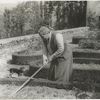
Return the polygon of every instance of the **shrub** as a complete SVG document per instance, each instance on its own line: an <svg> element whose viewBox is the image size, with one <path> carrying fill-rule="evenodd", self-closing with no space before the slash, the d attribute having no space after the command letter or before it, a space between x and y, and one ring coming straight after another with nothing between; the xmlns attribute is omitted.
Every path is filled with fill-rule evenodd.
<svg viewBox="0 0 100 100"><path fill-rule="evenodd" d="M100 41L100 30L97 30L96 33L96 40Z"/></svg>
<svg viewBox="0 0 100 100"><path fill-rule="evenodd" d="M32 37L29 41L28 50L30 50L37 51L42 49L42 43L40 38L36 37Z"/></svg>
<svg viewBox="0 0 100 100"><path fill-rule="evenodd" d="M79 45L80 49L81 48L94 49L100 49L100 42L99 42L96 40L88 39L84 39L86 40L80 40Z"/></svg>
<svg viewBox="0 0 100 100"><path fill-rule="evenodd" d="M90 39L95 40L97 36L96 31L89 31L87 35L89 36L86 36Z"/></svg>
<svg viewBox="0 0 100 100"><path fill-rule="evenodd" d="M96 41L100 40L100 30L92 30L94 31L89 31L87 35L87 38L94 40L98 40Z"/></svg>
<svg viewBox="0 0 100 100"><path fill-rule="evenodd" d="M100 49L100 30L96 29L96 30L89 31L86 37L88 38L83 39L82 38L79 42L79 47L81 48L85 48L96 49Z"/></svg>

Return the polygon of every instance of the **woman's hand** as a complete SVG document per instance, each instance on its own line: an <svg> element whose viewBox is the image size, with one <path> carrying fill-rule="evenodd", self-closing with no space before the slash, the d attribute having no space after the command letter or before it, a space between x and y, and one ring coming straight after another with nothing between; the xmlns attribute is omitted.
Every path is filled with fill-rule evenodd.
<svg viewBox="0 0 100 100"><path fill-rule="evenodd" d="M48 59L46 55L43 55L43 65L47 65L48 63Z"/></svg>
<svg viewBox="0 0 100 100"><path fill-rule="evenodd" d="M51 62L53 60L53 56L51 56L48 58L48 62Z"/></svg>

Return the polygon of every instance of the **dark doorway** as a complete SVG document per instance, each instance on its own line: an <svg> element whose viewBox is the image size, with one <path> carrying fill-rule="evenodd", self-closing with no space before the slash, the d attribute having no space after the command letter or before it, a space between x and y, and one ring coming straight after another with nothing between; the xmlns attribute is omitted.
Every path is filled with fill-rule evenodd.
<svg viewBox="0 0 100 100"><path fill-rule="evenodd" d="M85 1L79 1L81 2L74 1L74 2L70 4L70 12L68 17L69 21L69 28L79 27L84 26L86 26L86 8L87 2Z"/></svg>
<svg viewBox="0 0 100 100"><path fill-rule="evenodd" d="M50 20L52 13L53 12L55 12L56 16L55 27L53 28L57 29L61 29L72 28L86 26L86 13L87 5L87 1L46 1L44 7L44 17L45 21L50 21L53 19ZM51 22L47 22L49 23Z"/></svg>

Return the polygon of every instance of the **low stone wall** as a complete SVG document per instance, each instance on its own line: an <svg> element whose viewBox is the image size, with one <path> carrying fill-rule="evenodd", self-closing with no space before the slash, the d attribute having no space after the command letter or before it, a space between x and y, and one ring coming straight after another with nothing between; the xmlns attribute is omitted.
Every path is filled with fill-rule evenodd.
<svg viewBox="0 0 100 100"><path fill-rule="evenodd" d="M24 51L20 52L17 52L12 54L12 59L11 64L25 65L29 65L31 61L32 63L34 60L34 63L38 63L42 64L43 63L42 58L43 60L42 55L42 51L30 52L30 55L28 52L28 54Z"/></svg>
<svg viewBox="0 0 100 100"><path fill-rule="evenodd" d="M85 35L86 33L89 29L89 27L78 27L80 28L75 28L62 30L58 30L57 33L58 31L63 33L64 34L72 34L76 36L77 34L77 36L81 35Z"/></svg>
<svg viewBox="0 0 100 100"><path fill-rule="evenodd" d="M24 44L26 48L30 43L31 39L33 42L32 38L37 39L39 37L36 33L35 35L29 35L23 36L12 38L4 39L0 40L0 49L9 48L14 47L12 46L17 46L23 44ZM35 40L34 39L34 41L35 41Z"/></svg>
<svg viewBox="0 0 100 100"><path fill-rule="evenodd" d="M72 37L75 36L83 36L87 35L87 33L89 29L89 27L81 27L77 28L73 28L71 29L59 30L55 32L59 32L63 33L65 41L66 40L68 41L66 42L71 42L72 41Z"/></svg>
<svg viewBox="0 0 100 100"><path fill-rule="evenodd" d="M9 43L12 41L19 40L17 41L25 39L29 39L34 35L24 35L26 36L22 36L10 38L2 39L0 40L0 44L4 44Z"/></svg>
<svg viewBox="0 0 100 100"><path fill-rule="evenodd" d="M11 45L12 46L16 44L17 45L21 43L21 42L25 43L29 41L27 40L30 40L32 38L37 38L40 36L37 34L33 34L35 35L29 35L16 37L12 38L2 39L0 41L0 48L8 46L6 47L9 47ZM64 38L69 41L73 40L72 39L72 36L84 36L87 32L89 29L89 27L81 27L77 28L69 29L62 30L58 30L55 32L62 32L64 34ZM34 42L36 42L35 40Z"/></svg>

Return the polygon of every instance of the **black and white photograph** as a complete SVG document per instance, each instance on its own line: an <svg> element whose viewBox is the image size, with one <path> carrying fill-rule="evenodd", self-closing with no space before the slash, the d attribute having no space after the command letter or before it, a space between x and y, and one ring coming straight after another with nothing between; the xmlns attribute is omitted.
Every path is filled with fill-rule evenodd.
<svg viewBox="0 0 100 100"><path fill-rule="evenodd" d="M100 99L100 1L98 0L77 0L73 1L67 0L60 1L52 0L0 0L0 99Z"/></svg>

